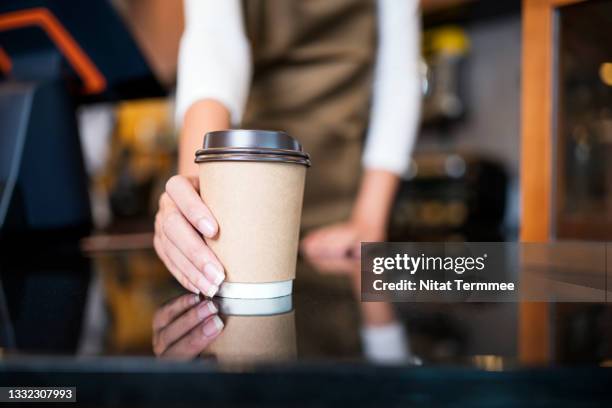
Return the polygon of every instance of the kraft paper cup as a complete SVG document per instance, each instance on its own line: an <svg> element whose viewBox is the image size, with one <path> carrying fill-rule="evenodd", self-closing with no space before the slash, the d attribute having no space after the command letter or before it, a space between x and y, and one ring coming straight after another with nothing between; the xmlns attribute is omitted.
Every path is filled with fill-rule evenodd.
<svg viewBox="0 0 612 408"><path fill-rule="evenodd" d="M281 132L235 130L209 133L204 137L204 148L197 152L196 161L199 165L200 192L203 200L214 215L219 225L218 236L205 240L223 265L226 273L226 280L220 287L219 296L230 298L273 298L291 294L295 272L299 240L299 231L306 171L310 163L308 155L303 152L298 142Z"/></svg>

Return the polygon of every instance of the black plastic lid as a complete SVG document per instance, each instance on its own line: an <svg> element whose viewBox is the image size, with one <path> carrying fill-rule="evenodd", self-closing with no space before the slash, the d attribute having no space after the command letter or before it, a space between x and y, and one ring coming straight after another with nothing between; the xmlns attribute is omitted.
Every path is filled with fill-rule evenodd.
<svg viewBox="0 0 612 408"><path fill-rule="evenodd" d="M300 143L283 131L251 130L238 129L236 130L226 130L210 132L204 136L203 147L196 152L195 163L214 161L270 161L291 163L311 166L309 155L303 149Z"/></svg>

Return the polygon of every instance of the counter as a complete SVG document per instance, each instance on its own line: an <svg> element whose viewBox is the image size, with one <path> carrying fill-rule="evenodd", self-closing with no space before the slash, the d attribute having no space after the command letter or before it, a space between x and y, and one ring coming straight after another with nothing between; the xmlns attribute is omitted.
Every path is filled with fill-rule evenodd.
<svg viewBox="0 0 612 408"><path fill-rule="evenodd" d="M151 250L106 251L83 254L75 246L26 255L21 250L7 251L5 245L0 262L2 290L0 294L0 384L19 386L77 386L77 401L93 406L164 406L181 400L186 406L210 404L214 406L276 405L281 406L331 406L340 403L356 406L404 405L441 406L516 406L520 404L568 406L587 401L595 405L609 405L612 401L612 370L595 365L534 367L523 367L510 356L464 356L443 361L430 361L413 356L383 363L363 353L359 334L361 323L360 306L355 300L346 275L320 272L300 260L294 293L292 297L257 305L214 300L225 323L224 332L210 345L168 358L154 355L152 345L153 321L161 309L189 295L175 283Z"/></svg>

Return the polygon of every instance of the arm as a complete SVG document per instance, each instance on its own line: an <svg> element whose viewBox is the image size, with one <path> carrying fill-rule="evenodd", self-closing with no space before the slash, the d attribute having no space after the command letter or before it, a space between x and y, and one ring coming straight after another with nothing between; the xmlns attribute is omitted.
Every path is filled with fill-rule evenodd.
<svg viewBox="0 0 612 408"><path fill-rule="evenodd" d="M364 231L365 235L363 241L383 241L386 237L386 230L388 221L400 178L397 174L386 170L368 168L362 177L359 190L352 214L351 221L360 227L358 228Z"/></svg>
<svg viewBox="0 0 612 408"><path fill-rule="evenodd" d="M230 112L223 104L214 99L201 99L191 105L185 114L179 142L178 174L188 177L197 177L198 173L198 168L194 160L196 150L201 149L203 135L207 132L217 130L230 128Z"/></svg>
<svg viewBox="0 0 612 408"><path fill-rule="evenodd" d="M353 216L359 223L364 223L363 219L369 219L370 228L385 230L399 181L399 176L405 172L409 163L409 158L415 142L420 110L420 88L418 67L420 55L420 28L418 8L418 1L378 0L378 10L379 44L375 72L373 102L363 161L365 171ZM378 235L384 237L382 233Z"/></svg>
<svg viewBox="0 0 612 408"><path fill-rule="evenodd" d="M202 137L208 131L229 128L231 122L238 122L245 104L250 78L250 62L248 42L244 34L239 0L185 0L186 25L181 42L179 57L177 95L177 123L183 123L179 146L179 175L171 177L160 199L155 221L154 247L158 255L167 268L186 289L213 297L225 277L223 266L204 241L202 235L213 240L218 233L218 226L213 215L200 197L197 176L197 167L194 163L194 153L202 144Z"/></svg>
<svg viewBox="0 0 612 408"><path fill-rule="evenodd" d="M241 4L239 0L185 0L185 30L181 39L179 54L176 112L177 125L182 123L182 130L179 142L179 175L197 175L197 167L193 161L195 151L201 147L203 135L209 131L230 128L232 123L237 124L241 119L248 93L251 71L250 48L243 27Z"/></svg>
<svg viewBox="0 0 612 408"><path fill-rule="evenodd" d="M347 222L323 228L313 232L304 239L302 247L307 256L343 256L358 246L360 241L380 241L386 239L386 227L401 174L406 170L416 135L419 117L420 91L418 70L419 56L420 27L417 1L378 0L378 19L379 41L374 78L373 100L369 126L363 158L364 171L351 217Z"/></svg>

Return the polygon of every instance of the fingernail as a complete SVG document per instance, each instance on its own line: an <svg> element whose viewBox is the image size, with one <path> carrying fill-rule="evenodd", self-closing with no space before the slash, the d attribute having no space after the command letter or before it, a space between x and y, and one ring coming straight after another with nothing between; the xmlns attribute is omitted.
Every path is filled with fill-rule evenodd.
<svg viewBox="0 0 612 408"><path fill-rule="evenodd" d="M212 311L209 305L209 304L213 302L207 301L200 305L197 310L197 314L200 319L204 319L212 314L217 313Z"/></svg>
<svg viewBox="0 0 612 408"><path fill-rule="evenodd" d="M221 284L224 281L225 277L224 273L222 271L218 266L211 262L205 265L204 272L209 275L212 279L214 284L217 286Z"/></svg>
<svg viewBox="0 0 612 408"><path fill-rule="evenodd" d="M215 315L214 317L210 319L204 324L203 329L204 334L208 337L212 337L216 335L220 332L224 325L222 321L219 317Z"/></svg>
<svg viewBox="0 0 612 408"><path fill-rule="evenodd" d="M197 292L193 297L191 303L191 305L193 305L197 304L200 300L199 294L199 290L197 290Z"/></svg>
<svg viewBox="0 0 612 408"><path fill-rule="evenodd" d="M218 289L218 287L214 285L210 285L207 290L206 295L211 298L217 293Z"/></svg>
<svg viewBox="0 0 612 408"><path fill-rule="evenodd" d="M202 218L198 223L197 227L200 232L205 236L210 238L214 236L216 231L215 232L215 227L213 223L209 220L206 218Z"/></svg>
<svg viewBox="0 0 612 408"><path fill-rule="evenodd" d="M195 283L198 288L201 292L204 295L208 296L209 287L211 286L204 276L200 276Z"/></svg>
<svg viewBox="0 0 612 408"><path fill-rule="evenodd" d="M215 314L219 311L218 310L217 308L212 301L209 301L208 303L208 307L211 313L211 314Z"/></svg>

